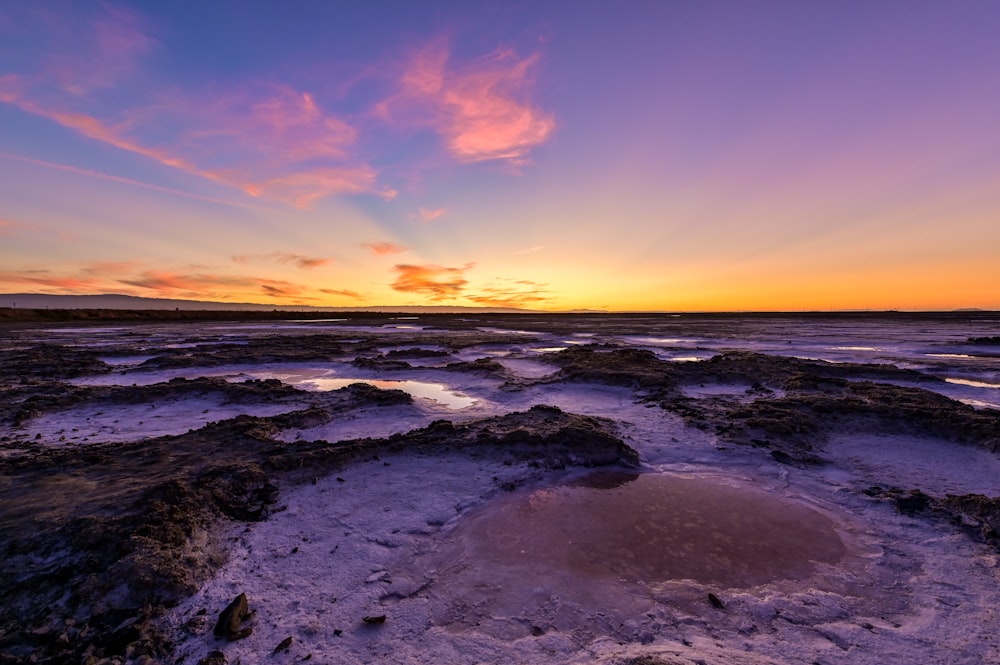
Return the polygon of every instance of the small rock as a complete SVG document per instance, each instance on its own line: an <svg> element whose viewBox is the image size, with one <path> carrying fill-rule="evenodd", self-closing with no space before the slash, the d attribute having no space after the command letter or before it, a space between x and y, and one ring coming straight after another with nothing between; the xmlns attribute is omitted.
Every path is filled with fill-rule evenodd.
<svg viewBox="0 0 1000 665"><path fill-rule="evenodd" d="M377 625L384 624L386 620L386 615L377 615L373 616L367 616L363 617L362 621L366 624L371 625Z"/></svg>
<svg viewBox="0 0 1000 665"><path fill-rule="evenodd" d="M289 649L293 641L293 636L288 636L278 644L278 646L273 650L272 655L285 651Z"/></svg>
<svg viewBox="0 0 1000 665"><path fill-rule="evenodd" d="M252 631L252 627L243 628L242 625L250 616L247 598L245 593L241 593L222 611L214 629L214 636L223 637L232 642L249 636Z"/></svg>
<svg viewBox="0 0 1000 665"><path fill-rule="evenodd" d="M227 665L228 661L224 653L218 650L214 650L205 657L198 661L198 665Z"/></svg>
<svg viewBox="0 0 1000 665"><path fill-rule="evenodd" d="M708 592L708 600L713 608L721 610L725 610L726 608L725 604L714 593Z"/></svg>

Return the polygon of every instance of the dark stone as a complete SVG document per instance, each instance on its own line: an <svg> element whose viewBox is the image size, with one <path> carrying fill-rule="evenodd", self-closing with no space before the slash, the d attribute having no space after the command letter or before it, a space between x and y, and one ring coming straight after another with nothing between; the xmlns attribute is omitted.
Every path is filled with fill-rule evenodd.
<svg viewBox="0 0 1000 665"><path fill-rule="evenodd" d="M227 665L228 662L227 658L223 652L218 650L213 650L205 657L198 661L198 665Z"/></svg>
<svg viewBox="0 0 1000 665"><path fill-rule="evenodd" d="M244 623L250 618L250 613L246 593L240 593L221 613L213 631L216 638L224 638L230 641L235 641L249 636L252 632L252 627L243 627Z"/></svg>
<svg viewBox="0 0 1000 665"><path fill-rule="evenodd" d="M721 610L725 610L726 608L725 604L720 600L718 596L713 593L709 592L707 596L709 602L713 608Z"/></svg>
<svg viewBox="0 0 1000 665"><path fill-rule="evenodd" d="M930 505L931 501L931 497L918 490L912 490L909 494L897 496L894 499L895 504L898 511L903 514L912 515L926 511Z"/></svg>
<svg viewBox="0 0 1000 665"><path fill-rule="evenodd" d="M288 636L279 643L272 653L275 654L285 651L289 649L293 641L293 636Z"/></svg>
<svg viewBox="0 0 1000 665"><path fill-rule="evenodd" d="M386 615L374 615L372 616L366 616L362 618L363 622L368 625L380 625L385 623L387 618Z"/></svg>

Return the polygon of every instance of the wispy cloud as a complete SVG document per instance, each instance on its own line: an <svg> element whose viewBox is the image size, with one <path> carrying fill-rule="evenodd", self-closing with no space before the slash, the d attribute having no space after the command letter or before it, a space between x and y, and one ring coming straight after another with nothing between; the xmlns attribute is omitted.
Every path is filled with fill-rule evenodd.
<svg viewBox="0 0 1000 665"><path fill-rule="evenodd" d="M0 284L7 284L18 288L22 286L39 287L54 289L64 292L81 293L90 292L102 281L95 277L72 275L60 275L48 270L26 270L22 271L0 271Z"/></svg>
<svg viewBox="0 0 1000 665"><path fill-rule="evenodd" d="M461 268L430 265L397 264L394 268L396 272L396 279L390 286L395 290L401 292L424 294L432 301L437 301L455 298L461 295L468 282L464 274L472 268L474 264L467 264Z"/></svg>
<svg viewBox="0 0 1000 665"><path fill-rule="evenodd" d="M235 298L252 298L256 296L303 298L308 291L306 287L287 281L247 276L204 273L185 273L166 270L146 270L130 278L121 278L116 281L121 284L137 287L163 297L188 297L231 300Z"/></svg>
<svg viewBox="0 0 1000 665"><path fill-rule="evenodd" d="M523 163L532 149L548 140L556 126L553 116L535 107L529 99L539 55L519 58L512 50L501 50L468 65L453 65L449 48L443 40L437 40L414 54L400 80L400 92L378 105L377 112L387 119L395 119L402 110L408 118L417 117L443 136L452 155L463 162L503 160L516 164Z"/></svg>
<svg viewBox="0 0 1000 665"><path fill-rule="evenodd" d="M65 164L55 163L0 151L0 157L17 160L26 163L51 169L114 182L193 199L229 206L259 210L271 210L258 204L213 197L162 186L101 172Z"/></svg>
<svg viewBox="0 0 1000 665"><path fill-rule="evenodd" d="M429 222L440 218L446 214L447 210L444 208L439 208L433 209L424 207L420 207L417 213L420 219L425 222Z"/></svg>
<svg viewBox="0 0 1000 665"><path fill-rule="evenodd" d="M373 254L381 256L402 253L408 250L406 247L390 242L375 242L371 243L364 243L362 246L371 250Z"/></svg>
<svg viewBox="0 0 1000 665"><path fill-rule="evenodd" d="M300 254L285 252L277 252L267 254L239 255L232 256L232 260L237 263L244 264L257 261L272 261L284 264L293 264L302 269L311 269L332 263L330 258L312 257Z"/></svg>
<svg viewBox="0 0 1000 665"><path fill-rule="evenodd" d="M526 255L538 252L544 250L546 246L533 246L514 252L515 255Z"/></svg>
<svg viewBox="0 0 1000 665"><path fill-rule="evenodd" d="M69 270L32 269L0 271L0 290L29 288L33 291L66 294L121 293L146 297L187 298L206 300L258 302L262 299L284 301L289 304L317 301L317 291L298 283L266 277L161 269L144 269L139 262L105 262L85 265ZM343 291L338 294L347 295L354 292Z"/></svg>
<svg viewBox="0 0 1000 665"><path fill-rule="evenodd" d="M156 48L158 42L150 33L150 26L142 15L129 8L104 2L100 4L94 14L78 23L73 24L64 17L54 12L41 16L49 29L49 49L41 64L45 77L67 92L77 95L84 95L94 90L110 88L137 73L141 61Z"/></svg>
<svg viewBox="0 0 1000 665"><path fill-rule="evenodd" d="M529 280L516 280L502 279L484 287L477 289L475 293L464 295L467 299L481 306L522 308L537 307L551 300L546 284L542 284Z"/></svg>
<svg viewBox="0 0 1000 665"><path fill-rule="evenodd" d="M362 296L358 293L354 291L349 290L327 289L319 289L319 291L326 294L331 295L346 297L354 299L361 299Z"/></svg>
<svg viewBox="0 0 1000 665"><path fill-rule="evenodd" d="M35 226L3 218L0 218L0 234L8 233L16 231L34 228Z"/></svg>
<svg viewBox="0 0 1000 665"><path fill-rule="evenodd" d="M109 124L94 116L44 106L23 95L12 85L0 86L0 100L73 130L86 137L154 160L164 165L228 186L240 189L251 196L274 200L300 208L310 208L317 200L336 194L376 193L388 199L396 195L392 189L376 187L376 174L370 166L357 163L334 165L316 164L314 158L324 153L330 158L341 159L330 141L323 147L321 137L300 142L296 136L272 136L272 144L285 137L288 141L267 154L255 154L259 146L247 137L260 137L260 132L249 130L237 136L229 135L231 145L210 150L199 145L196 138L211 135L195 133L178 140L178 145L188 151L188 155L147 145L139 138L133 138L126 133L138 133L134 123ZM123 178L119 180L164 191L171 190ZM218 166L212 169L199 166L198 161L214 162ZM218 143L222 137L215 134L212 142Z"/></svg>
<svg viewBox="0 0 1000 665"><path fill-rule="evenodd" d="M97 277L110 278L118 276L132 274L140 268L140 263L135 261L107 261L92 263L84 267L79 271L83 274L90 275Z"/></svg>
<svg viewBox="0 0 1000 665"><path fill-rule="evenodd" d="M303 171L259 181L243 182L240 186L247 194L283 202L302 209L308 209L318 200L332 195L341 194L376 193L386 199L393 199L397 193L390 189L384 189L377 192L375 184L376 176L375 171L366 166L337 168L319 168L309 171Z"/></svg>
<svg viewBox="0 0 1000 665"><path fill-rule="evenodd" d="M54 44L21 74L0 75L0 101L73 130L87 138L152 159L164 165L266 199L306 209L328 195L372 193L391 199L396 192L376 184L376 171L353 153L358 131L347 121L325 110L312 93L282 84L246 81L207 91L163 90L144 80L125 91L125 103L103 104L94 95L102 89L111 88L133 73L142 73L141 60L158 42L145 32L148 27L138 12L102 3L99 15L88 20L51 15L39 27ZM83 35L62 46L52 35L76 33ZM99 79L82 75L81 70L101 72Z"/></svg>

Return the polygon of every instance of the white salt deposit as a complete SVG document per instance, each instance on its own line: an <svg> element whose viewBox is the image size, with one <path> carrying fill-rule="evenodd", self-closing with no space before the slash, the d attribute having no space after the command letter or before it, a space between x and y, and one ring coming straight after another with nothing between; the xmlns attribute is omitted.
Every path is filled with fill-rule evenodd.
<svg viewBox="0 0 1000 665"><path fill-rule="evenodd" d="M766 451L722 445L712 432L688 428L677 414L639 403L631 389L583 384L545 384L514 391L502 379L424 368L399 372L363 372L347 363L256 365L143 372L127 369L142 356L122 352L144 329L132 328L62 330L65 339L98 334L89 344L121 345L106 357L125 371L77 380L82 384L122 385L155 383L176 377L221 376L233 381L275 377L302 388L331 389L355 380L408 390L416 396L415 404L358 408L316 428L284 430L282 440L381 437L421 427L440 417L459 422L545 404L615 420L620 436L641 453L646 470L751 483L775 502L796 502L820 513L851 552L842 558L813 556L800 579L767 578L744 585L688 574L684 580L646 579L656 575L582 577L571 567L532 572L488 563L464 538L477 523L489 534L490 518L504 515L504 506L565 478L532 467L458 454L428 456L406 451L351 466L312 484L282 487L278 510L266 521L231 529L229 561L198 593L165 616L162 628L175 639L182 662L195 663L213 649L223 649L231 663L265 662L282 639L294 637L289 652L273 657L274 662L489 664L534 663L618 665L633 655L658 655L666 662L755 665L792 663L834 665L931 662L966 665L1000 662L996 608L1000 606L1000 569L996 553L946 522L897 514L889 503L862 494L870 486L918 488L930 494L1000 494L1000 461L986 450L926 437L833 434L819 452L830 465L804 468L778 465ZM975 333L958 327L868 329L860 325L813 327L794 322L765 322L743 339L675 336L669 330L623 336L671 361L699 361L731 348L844 362L883 362L936 372L947 381L917 385L978 406L997 408L996 362L961 344ZM241 413L271 415L297 409L296 404L240 405L207 398L168 400L156 405L78 406L37 416L14 434L25 442L39 436L44 445L72 445L174 434ZM467 347L453 356L461 360L497 357L510 374L526 379L541 379L558 370L536 355L575 341L605 341L616 337L592 332L564 335L484 327L481 331L525 336L522 345ZM220 326L233 341L305 329L389 336L422 332L404 322L389 327L345 326L335 319L320 325L289 323ZM217 612L242 591L256 612L250 637L234 643L216 642L211 633ZM685 395L699 399L747 399L750 385L707 384L684 387ZM153 347L202 343L162 325L146 337ZM385 624L366 624L362 618L384 616ZM724 611L707 600L711 592L725 605ZM520 485L512 495L501 488Z"/></svg>
<svg viewBox="0 0 1000 665"><path fill-rule="evenodd" d="M242 415L269 417L303 408L305 404L245 404L235 403L220 396L165 399L156 403L117 405L100 404L92 405L84 404L59 411L45 412L12 431L18 437L50 447L81 445L103 442L128 442L163 436L182 434L212 422L226 420Z"/></svg>
<svg viewBox="0 0 1000 665"><path fill-rule="evenodd" d="M228 564L200 592L173 611L163 626L179 638L179 655L192 662L218 647L234 662L260 662L287 636L293 636L290 658L353 665L363 663L615 663L628 654L661 653L719 663L777 663L994 662L1000 654L991 616L1000 596L995 555L945 527L895 515L886 505L854 498L846 502L837 529L866 545L860 559L848 564L825 564L821 584L764 584L740 591L684 582L640 593L612 581L579 585L567 597L539 580L526 587L521 571L491 571L501 576L478 579L475 560L442 560L469 514L487 515L498 498L497 484L533 476L531 469L458 456L432 457L406 453L351 467L316 484L284 489L281 512L235 536ZM255 615L253 633L241 642L219 643L211 635L212 617L240 592L246 592ZM837 489L781 469L798 493L841 498ZM505 593L518 590L531 602L511 606ZM717 611L705 598L712 590L728 608ZM385 624L367 625L362 618L386 616Z"/></svg>

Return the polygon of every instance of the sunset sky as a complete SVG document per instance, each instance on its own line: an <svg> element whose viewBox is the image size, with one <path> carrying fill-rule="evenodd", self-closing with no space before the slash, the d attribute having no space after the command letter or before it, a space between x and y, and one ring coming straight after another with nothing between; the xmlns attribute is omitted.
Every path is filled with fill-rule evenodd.
<svg viewBox="0 0 1000 665"><path fill-rule="evenodd" d="M71 294L121 293L139 296L316 306L447 305L609 310L1000 309L1000 1L585 2L533 1L265 2L63 2L0 0L0 292Z"/></svg>

